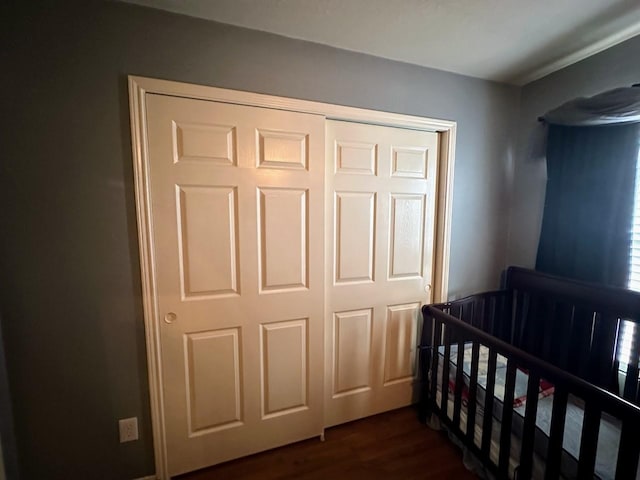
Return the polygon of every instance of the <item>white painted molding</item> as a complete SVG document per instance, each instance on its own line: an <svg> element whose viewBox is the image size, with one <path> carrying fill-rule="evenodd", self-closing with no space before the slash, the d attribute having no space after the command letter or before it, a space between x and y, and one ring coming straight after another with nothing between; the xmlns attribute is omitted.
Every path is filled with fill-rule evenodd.
<svg viewBox="0 0 640 480"><path fill-rule="evenodd" d="M152 475L150 476L141 477L139 478L133 480L157 480L157 477L154 475Z"/></svg>
<svg viewBox="0 0 640 480"><path fill-rule="evenodd" d="M637 22L585 47L534 70L527 74L517 78L514 82L515 85L522 86L562 69L587 58L632 38L640 34L640 22Z"/></svg>
<svg viewBox="0 0 640 480"><path fill-rule="evenodd" d="M146 123L145 114L146 110L145 89L131 77L129 77L130 115L134 169L134 177L139 247L142 287L142 294L148 369L148 376L156 474L159 479L168 479L164 411L161 384L160 342L157 311L155 277L154 269L150 203L150 196L147 165L148 156L147 152Z"/></svg>
<svg viewBox="0 0 640 480"><path fill-rule="evenodd" d="M456 133L456 122L401 114L377 111L267 95L135 76L128 76L135 191L145 330L156 475L147 479L169 480L162 390L162 369L160 353L160 333L155 278L155 267L153 242L148 162L148 145L146 133L146 94L166 95L314 114L330 119L406 128L440 133L440 153L436 195L438 203L435 245L436 250L432 302L441 302L447 300L448 288L449 260Z"/></svg>
<svg viewBox="0 0 640 480"><path fill-rule="evenodd" d="M417 129L431 131L446 131L455 126L457 122L393 113L363 109L303 100L214 87L188 84L177 82L133 76L129 76L129 81L134 83L142 93L153 93L245 105L322 115L329 119L354 121L358 122Z"/></svg>
<svg viewBox="0 0 640 480"><path fill-rule="evenodd" d="M451 228L453 199L454 171L455 146L456 141L456 124L440 135L440 151L439 168L436 191L437 204L436 221L435 256L434 287L432 302L439 303L447 301L448 297Z"/></svg>

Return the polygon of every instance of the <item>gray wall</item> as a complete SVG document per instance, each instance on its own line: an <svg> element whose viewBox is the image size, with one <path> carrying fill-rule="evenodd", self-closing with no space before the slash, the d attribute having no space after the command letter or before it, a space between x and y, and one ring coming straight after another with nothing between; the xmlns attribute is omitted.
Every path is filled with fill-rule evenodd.
<svg viewBox="0 0 640 480"><path fill-rule="evenodd" d="M126 76L132 74L265 93L359 107L456 120L458 125L449 291L455 296L496 286L505 261L506 246L508 178L519 93L516 88L257 32L117 3L82 2L72 7L45 7L43 2L20 2L35 11L6 11L2 45L2 150L0 206L3 233L0 237L0 300L18 449L24 479L135 478L154 472L136 229ZM119 445L116 419L138 415L141 422L141 441Z"/></svg>
<svg viewBox="0 0 640 480"><path fill-rule="evenodd" d="M522 91L519 130L518 153L513 184L512 207L510 219L509 249L507 263L530 267L534 267L541 224L546 184L546 171L544 151L540 151L540 138L544 133L544 126L537 121L538 116L567 101L582 96L590 96L610 89L640 82L640 35L629 40L523 87Z"/></svg>

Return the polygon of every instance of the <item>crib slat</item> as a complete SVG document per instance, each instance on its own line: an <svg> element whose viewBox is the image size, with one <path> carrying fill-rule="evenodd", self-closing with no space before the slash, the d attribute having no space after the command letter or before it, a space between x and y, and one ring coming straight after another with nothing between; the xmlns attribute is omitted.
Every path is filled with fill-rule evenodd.
<svg viewBox="0 0 640 480"><path fill-rule="evenodd" d="M551 329L553 325L553 321L551 320L554 309L554 303L547 296L541 296L538 300L538 319L535 321L541 325L538 329L534 324L533 332L536 336L536 355L540 357L548 358L548 352L550 349L550 343L549 339L551 335Z"/></svg>
<svg viewBox="0 0 640 480"><path fill-rule="evenodd" d="M463 304L461 303L457 303L451 306L450 314L454 317L462 320L463 308Z"/></svg>
<svg viewBox="0 0 640 480"><path fill-rule="evenodd" d="M419 360L419 366L420 396L418 402L418 413L419 419L422 423L426 422L428 416L431 411L429 403L431 392L429 389L429 376L431 369L431 353L434 348L433 335L433 319L431 315L425 314L421 308L423 321L418 348Z"/></svg>
<svg viewBox="0 0 640 480"><path fill-rule="evenodd" d="M543 298L535 293L530 293L522 327L522 349L536 356L540 356L538 349L544 334L544 312L541 311Z"/></svg>
<svg viewBox="0 0 640 480"><path fill-rule="evenodd" d="M614 378L613 373L614 353L616 345L616 339L618 328L618 320L615 316L596 313L595 320L591 353L590 358L590 376L589 380L599 386L610 391L612 390Z"/></svg>
<svg viewBox="0 0 640 480"><path fill-rule="evenodd" d="M633 381L635 388L635 398L631 401L637 405L640 405L640 386L638 376L639 375L638 370L639 369L638 362L640 362L640 323L636 323L636 327L634 333L634 346L631 354L635 356L631 359L631 363L636 367L633 377Z"/></svg>
<svg viewBox="0 0 640 480"><path fill-rule="evenodd" d="M557 480L560 476L560 471L562 451L566 414L568 395L566 389L557 386L555 387L549 436L545 474L545 480Z"/></svg>
<svg viewBox="0 0 640 480"><path fill-rule="evenodd" d="M469 444L473 445L474 443L476 408L477 386L477 380L479 365L479 354L480 346L478 342L473 342L472 348L471 363L469 387L469 393L467 407L467 430L466 434Z"/></svg>
<svg viewBox="0 0 640 480"><path fill-rule="evenodd" d="M431 374L430 383L431 381L430 392L432 397L433 407L435 410L437 407L437 379L439 360L439 346L441 345L442 327L442 323L439 319L433 318L433 332L432 351Z"/></svg>
<svg viewBox="0 0 640 480"><path fill-rule="evenodd" d="M442 370L441 387L441 410L448 419L448 399L449 377L449 368L450 364L452 327L448 325L443 325L444 331L444 354Z"/></svg>
<svg viewBox="0 0 640 480"><path fill-rule="evenodd" d="M518 348L523 348L522 342L523 340L523 329L526 322L528 294L516 291L515 296L515 303L513 309L513 321L510 327L510 335L507 340L509 343Z"/></svg>
<svg viewBox="0 0 640 480"><path fill-rule="evenodd" d="M594 474L595 463L600 422L601 411L591 402L587 402L585 406L583 422L582 434L578 464L577 478L592 478Z"/></svg>
<svg viewBox="0 0 640 480"><path fill-rule="evenodd" d="M472 324L473 314L473 310L474 300L472 300L464 304L464 308L461 310L459 318L463 321L468 324Z"/></svg>
<svg viewBox="0 0 640 480"><path fill-rule="evenodd" d="M506 299L500 303L500 307L496 329L496 336L500 339L508 343L512 344L513 340L513 321L514 315L513 313L518 303L518 299L520 295L518 291L514 291L507 301Z"/></svg>
<svg viewBox="0 0 640 480"><path fill-rule="evenodd" d="M638 388L638 377L639 375L638 362L640 355L640 328L636 323L634 331L634 338L631 345L630 357L628 363L623 391L623 397L633 403L637 404Z"/></svg>
<svg viewBox="0 0 640 480"><path fill-rule="evenodd" d="M465 345L463 341L459 340L457 344L456 374L454 394L454 402L453 423L456 429L460 427L460 416L462 405L462 395L464 384L464 351Z"/></svg>
<svg viewBox="0 0 640 480"><path fill-rule="evenodd" d="M495 315L495 310L496 298L494 295L483 300L482 304L482 308L477 310L477 314L479 315L480 329L488 333L492 333L492 326L494 322L493 316Z"/></svg>
<svg viewBox="0 0 640 480"><path fill-rule="evenodd" d="M484 314L483 316L486 301L485 297L482 297L476 301L473 305L472 312L472 320L471 322L474 327L484 330L484 326L481 324L484 318Z"/></svg>
<svg viewBox="0 0 640 480"><path fill-rule="evenodd" d="M513 311L513 307L516 301L516 294L514 291L511 295L499 298L497 314L495 325L495 336L507 342L511 342L511 334Z"/></svg>
<svg viewBox="0 0 640 480"><path fill-rule="evenodd" d="M508 359L507 364L505 386L505 392L502 411L500 439L499 470L501 475L508 475L509 460L510 456L511 437L512 431L511 429L512 423L516 370L516 363Z"/></svg>
<svg viewBox="0 0 640 480"><path fill-rule="evenodd" d="M516 328L519 336L518 339L520 348L526 351L531 351L528 344L530 339L528 335L527 336L527 331L530 327L529 326L532 321L531 311L530 310L532 293L523 293L522 311L519 323Z"/></svg>
<svg viewBox="0 0 640 480"><path fill-rule="evenodd" d="M569 364L569 371L582 378L587 378L587 373L590 366L588 360L591 346L594 318L594 312L583 307L575 306L574 311L570 341Z"/></svg>
<svg viewBox="0 0 640 480"><path fill-rule="evenodd" d="M573 307L569 304L562 302L555 302L553 312L551 318L553 324L550 337L551 343L551 348L550 359L552 363L563 369L567 369L569 358L569 348L566 346L570 344L571 328L571 320L573 313Z"/></svg>
<svg viewBox="0 0 640 480"><path fill-rule="evenodd" d="M627 367L627 374L624 380L624 388L622 396L628 400L633 403L638 403L638 374L640 373L638 370L638 366L630 363Z"/></svg>
<svg viewBox="0 0 640 480"><path fill-rule="evenodd" d="M487 377L485 396L484 414L483 417L482 444L481 449L485 458L489 458L491 442L493 418L493 409L495 385L495 378L497 358L497 351L490 349L488 358Z"/></svg>
<svg viewBox="0 0 640 480"><path fill-rule="evenodd" d="M530 370L527 391L527 397L525 409L525 413L520 458L520 465L518 478L527 479L531 477L533 461L533 455L534 439L536 423L536 418L538 399L539 394L540 376Z"/></svg>
<svg viewBox="0 0 640 480"><path fill-rule="evenodd" d="M500 304L500 310L499 314L500 316L501 328L505 329L504 332L505 335L504 340L510 343L511 337L512 322L513 314L513 310L516 300L516 293L514 292L513 294L503 298ZM502 330L499 334L503 334Z"/></svg>
<svg viewBox="0 0 640 480"><path fill-rule="evenodd" d="M544 313L544 334L540 335L542 337L540 345L541 358L546 361L550 361L553 357L551 355L553 336L553 331L555 324L555 318L557 303L548 298L545 298L543 307Z"/></svg>
<svg viewBox="0 0 640 480"><path fill-rule="evenodd" d="M623 423L622 427L616 467L616 480L623 480L629 478L630 474L635 478L635 472L637 472L640 453L640 445L637 440L638 425L628 421Z"/></svg>
<svg viewBox="0 0 640 480"><path fill-rule="evenodd" d="M637 365L629 364L626 371L626 375L623 393L623 397L633 403L637 403L638 389L638 377L640 373Z"/></svg>
<svg viewBox="0 0 640 480"><path fill-rule="evenodd" d="M489 302L487 315L486 326L486 331L492 335L499 337L498 330L499 332L499 323L498 319L499 311L499 302L502 302L501 298L492 297Z"/></svg>

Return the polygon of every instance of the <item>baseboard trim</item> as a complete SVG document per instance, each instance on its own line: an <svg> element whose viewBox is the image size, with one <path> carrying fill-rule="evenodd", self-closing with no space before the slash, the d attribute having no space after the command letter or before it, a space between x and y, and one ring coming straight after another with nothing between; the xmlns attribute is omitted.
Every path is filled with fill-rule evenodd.
<svg viewBox="0 0 640 480"><path fill-rule="evenodd" d="M157 480L157 478L154 473L154 475L147 476L134 479L132 480Z"/></svg>

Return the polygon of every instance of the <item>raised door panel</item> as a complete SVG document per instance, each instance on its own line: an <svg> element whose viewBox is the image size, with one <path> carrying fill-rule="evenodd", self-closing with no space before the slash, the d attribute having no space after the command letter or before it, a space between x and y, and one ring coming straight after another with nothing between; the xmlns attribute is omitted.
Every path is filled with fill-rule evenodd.
<svg viewBox="0 0 640 480"><path fill-rule="evenodd" d="M258 140L258 167L266 168L287 169L308 169L308 135L304 133L274 131L263 129L257 130Z"/></svg>
<svg viewBox="0 0 640 480"><path fill-rule="evenodd" d="M226 428L230 428L242 425L242 394L240 356L240 335L239 328L189 334L184 336L186 357L187 385L189 428L189 436L199 435Z"/></svg>
<svg viewBox="0 0 640 480"><path fill-rule="evenodd" d="M420 303L388 306L385 330L384 384L388 385L396 382L413 381L415 374L415 359L417 327L420 316Z"/></svg>
<svg viewBox="0 0 640 480"><path fill-rule="evenodd" d="M428 163L428 147L400 147L394 146L392 149L392 164L391 177L426 178Z"/></svg>
<svg viewBox="0 0 640 480"><path fill-rule="evenodd" d="M236 130L234 126L217 124L213 122L203 123L173 122L174 152L174 163L189 161L210 162L214 164L225 166L233 166L237 165Z"/></svg>
<svg viewBox="0 0 640 480"><path fill-rule="evenodd" d="M169 475L175 475L321 434L322 428L322 376L308 374L323 370L323 285L324 118L313 115L149 94L146 98L154 276L161 361L164 419Z"/></svg>
<svg viewBox="0 0 640 480"><path fill-rule="evenodd" d="M303 190L283 188L260 188L259 196L260 262L261 292L278 291L306 288L308 283L307 274L308 266L307 247L308 243L307 206L307 191Z"/></svg>
<svg viewBox="0 0 640 480"><path fill-rule="evenodd" d="M332 373L333 379L333 397L356 394L371 388L372 366L372 342L373 322L372 309L366 309L357 311L339 312L334 314L333 363Z"/></svg>
<svg viewBox="0 0 640 480"><path fill-rule="evenodd" d="M375 216L376 194L372 192L335 192L335 265L334 270L336 283L355 282L370 282L374 280L375 225Z"/></svg>
<svg viewBox="0 0 640 480"><path fill-rule="evenodd" d="M183 298L196 299L200 297L207 297L239 293L237 213L237 189L233 187L178 185L177 190L177 201L179 222L180 264Z"/></svg>
<svg viewBox="0 0 640 480"><path fill-rule="evenodd" d="M377 145L374 143L351 141L338 141L335 145L335 159L333 163L335 166L335 172L345 174L370 175L375 175L377 171Z"/></svg>
<svg viewBox="0 0 640 480"><path fill-rule="evenodd" d="M308 351L307 318L266 324L262 325L262 356L262 410L263 417L282 415L307 408L308 384L308 374L307 361Z"/></svg>
<svg viewBox="0 0 640 480"><path fill-rule="evenodd" d="M423 273L424 220L425 195L397 194L391 194L390 233L390 250L388 255L389 261L389 278L394 279L410 277L422 277Z"/></svg>

